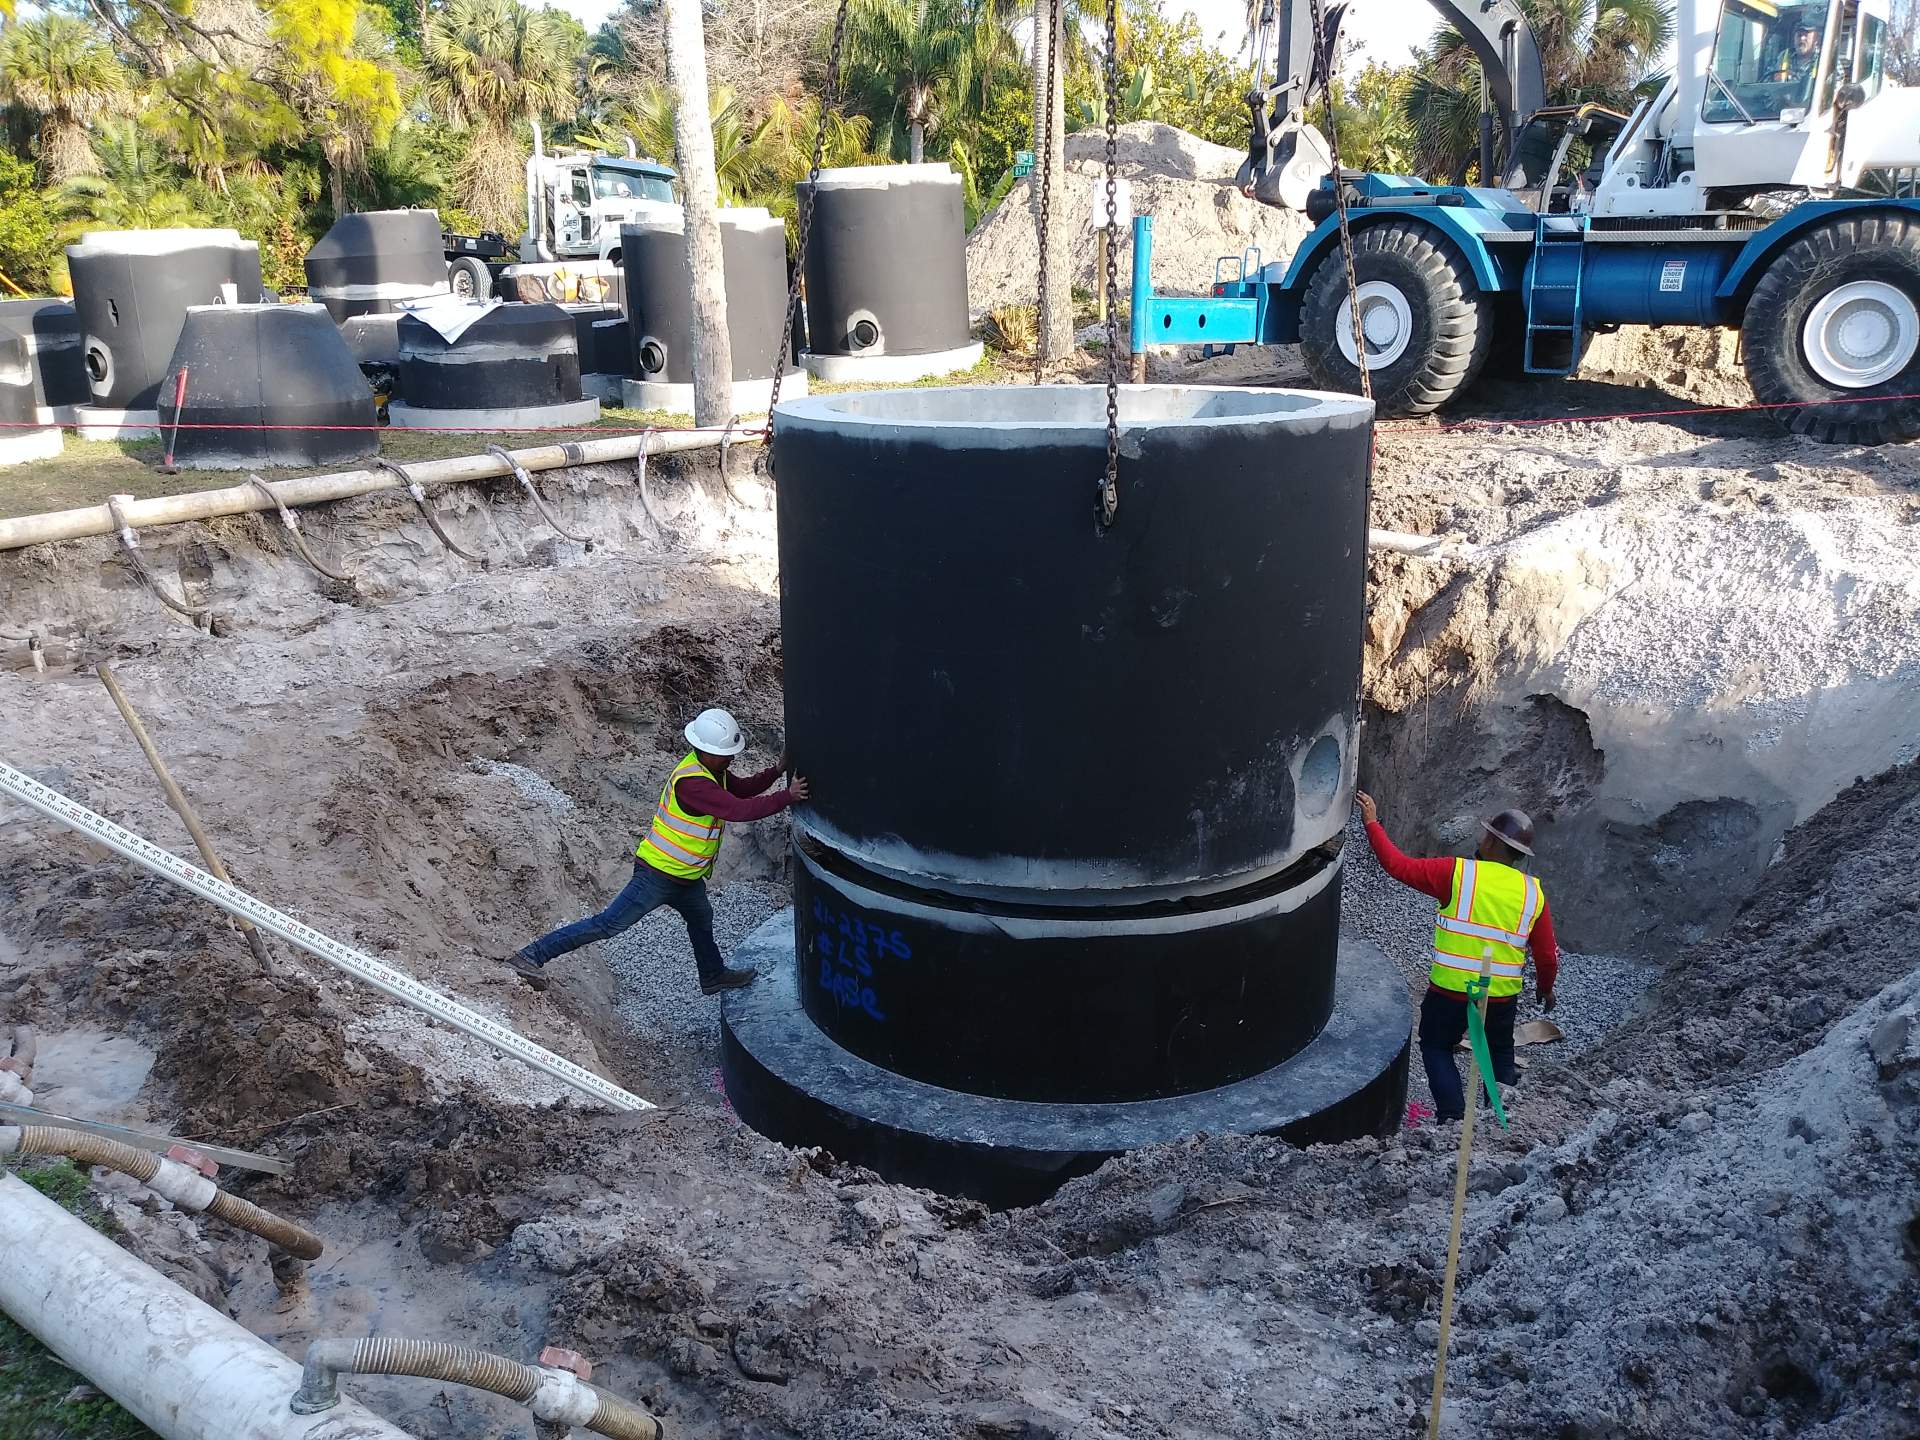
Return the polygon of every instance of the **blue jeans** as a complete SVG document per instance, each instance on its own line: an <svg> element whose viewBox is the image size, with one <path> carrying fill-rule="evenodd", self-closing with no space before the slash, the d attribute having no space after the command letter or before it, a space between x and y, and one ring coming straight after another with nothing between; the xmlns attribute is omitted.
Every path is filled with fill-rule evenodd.
<svg viewBox="0 0 1920 1440"><path fill-rule="evenodd" d="M1466 1094L1453 1049L1467 1032L1467 1001L1443 995L1430 987L1423 1000L1418 1025L1418 1043L1439 1120L1458 1120L1464 1118ZM1488 1048L1496 1079L1503 1084L1516 1084L1518 1075L1514 1059L1514 1026L1518 996L1489 1001L1486 1018ZM1478 1070L1469 1056L1468 1071Z"/></svg>
<svg viewBox="0 0 1920 1440"><path fill-rule="evenodd" d="M525 959L540 965L589 944L617 936L663 905L674 908L685 921L703 983L719 976L725 967L713 933L713 914L704 880L681 881L668 876L644 861L635 861L632 879L610 905L595 915L560 928L528 944L519 953Z"/></svg>

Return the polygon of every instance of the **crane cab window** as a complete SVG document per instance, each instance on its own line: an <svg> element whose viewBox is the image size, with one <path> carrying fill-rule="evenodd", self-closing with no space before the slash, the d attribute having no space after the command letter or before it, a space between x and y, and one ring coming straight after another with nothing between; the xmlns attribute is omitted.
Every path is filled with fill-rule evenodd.
<svg viewBox="0 0 1920 1440"><path fill-rule="evenodd" d="M1721 14L1702 104L1702 119L1708 123L1746 123L1780 119L1784 109L1806 109L1812 103L1828 16L1827 3L1775 4L1767 0L1727 0Z"/></svg>

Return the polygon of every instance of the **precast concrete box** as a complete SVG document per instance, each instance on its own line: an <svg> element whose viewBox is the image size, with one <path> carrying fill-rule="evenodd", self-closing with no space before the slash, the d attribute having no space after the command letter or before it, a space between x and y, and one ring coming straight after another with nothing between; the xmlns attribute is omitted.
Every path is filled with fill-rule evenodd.
<svg viewBox="0 0 1920 1440"><path fill-rule="evenodd" d="M264 299L258 247L231 229L163 229L89 232L66 249L76 309L83 333L83 357L90 388L89 417L108 427L121 417L131 424L154 419L161 386L190 308L210 304L258 304Z"/></svg>
<svg viewBox="0 0 1920 1440"><path fill-rule="evenodd" d="M76 309L70 302L47 298L0 300L0 332L15 334L25 342L32 371L37 418L46 423L74 420L76 408L88 402L91 393L83 356L82 330Z"/></svg>
<svg viewBox="0 0 1920 1440"><path fill-rule="evenodd" d="M318 466L356 462L379 453L377 419L371 389L327 310L317 303L191 307L168 373L187 372L179 431L171 440L175 464L185 467L223 469ZM170 393L162 407L162 429L174 423Z"/></svg>
<svg viewBox="0 0 1920 1440"><path fill-rule="evenodd" d="M971 336L966 280L964 203L960 177L945 162L836 168L820 172L817 188L802 180L796 187L800 205L813 196L812 230L806 260L806 369L816 378L836 382L900 383L969 368L980 360L984 347Z"/></svg>
<svg viewBox="0 0 1920 1440"><path fill-rule="evenodd" d="M59 455L64 447L61 431L40 419L32 354L26 338L10 330L0 330L0 467Z"/></svg>
<svg viewBox="0 0 1920 1440"><path fill-rule="evenodd" d="M1021 1204L1116 1152L1199 1130L1277 1133L1302 1142L1393 1131L1403 1105L1410 1020L1404 984L1381 951L1340 937L1343 840L1356 771L1372 404L1346 395L1214 387L1122 387L1117 518L1103 526L1097 504L1106 464L1105 392L1094 386L911 389L781 403L774 416L788 750L814 797L794 812L794 909L759 931L739 955L764 975L722 1007L727 1094L744 1120L781 1141L819 1145L898 1180Z"/></svg>

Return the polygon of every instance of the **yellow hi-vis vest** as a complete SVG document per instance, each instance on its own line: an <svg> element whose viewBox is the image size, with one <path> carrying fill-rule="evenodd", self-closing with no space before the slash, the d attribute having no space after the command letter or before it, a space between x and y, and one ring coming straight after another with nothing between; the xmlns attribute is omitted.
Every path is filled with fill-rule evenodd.
<svg viewBox="0 0 1920 1440"><path fill-rule="evenodd" d="M710 872L721 847L724 823L719 817L693 816L681 807L677 799L676 786L684 778L699 777L721 783L699 760L696 753L690 752L674 769L663 788L650 830L636 846L635 855L669 876L684 880L700 879Z"/></svg>
<svg viewBox="0 0 1920 1440"><path fill-rule="evenodd" d="M1465 993L1469 981L1481 974L1483 956L1491 952L1489 997L1516 996L1523 988L1528 936L1545 903L1543 890L1536 878L1501 862L1456 858L1451 899L1437 914L1430 983L1441 989Z"/></svg>

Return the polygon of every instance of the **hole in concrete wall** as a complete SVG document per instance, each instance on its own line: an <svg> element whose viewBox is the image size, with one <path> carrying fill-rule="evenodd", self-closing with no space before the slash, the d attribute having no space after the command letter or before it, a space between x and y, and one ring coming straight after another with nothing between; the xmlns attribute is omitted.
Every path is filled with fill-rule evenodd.
<svg viewBox="0 0 1920 1440"><path fill-rule="evenodd" d="M664 347L657 341L648 338L641 344L638 355L641 371L645 374L656 374L664 370L666 365L666 358Z"/></svg>
<svg viewBox="0 0 1920 1440"><path fill-rule="evenodd" d="M1339 792L1342 773L1342 757L1339 742L1333 735L1325 734L1316 739L1309 748L1302 762L1296 793L1298 807L1304 815L1314 818L1324 815L1332 805Z"/></svg>

